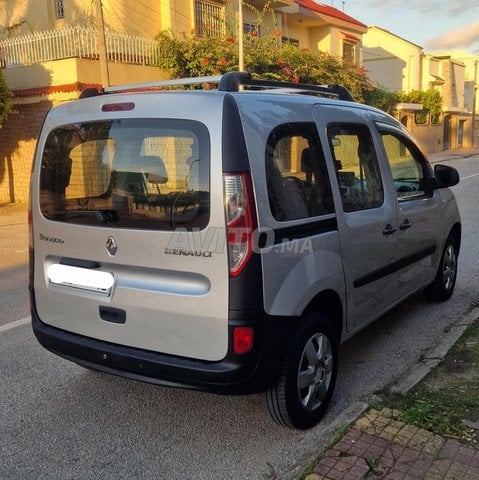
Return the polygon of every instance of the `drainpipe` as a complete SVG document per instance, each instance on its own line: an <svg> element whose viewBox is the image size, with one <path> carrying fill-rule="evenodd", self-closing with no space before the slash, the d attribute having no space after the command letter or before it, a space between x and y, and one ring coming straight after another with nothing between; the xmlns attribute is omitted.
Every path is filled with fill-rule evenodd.
<svg viewBox="0 0 479 480"><path fill-rule="evenodd" d="M471 148L474 149L475 147L475 136L476 128L475 130L476 114L476 108L477 86L477 68L478 62L477 58L474 62L474 77L473 88L472 111L472 115L471 138Z"/></svg>
<svg viewBox="0 0 479 480"><path fill-rule="evenodd" d="M96 14L96 28L98 49L101 73L101 82L103 87L107 87L110 86L109 72L108 65L108 60L106 47L105 32L105 28L101 0L95 0Z"/></svg>

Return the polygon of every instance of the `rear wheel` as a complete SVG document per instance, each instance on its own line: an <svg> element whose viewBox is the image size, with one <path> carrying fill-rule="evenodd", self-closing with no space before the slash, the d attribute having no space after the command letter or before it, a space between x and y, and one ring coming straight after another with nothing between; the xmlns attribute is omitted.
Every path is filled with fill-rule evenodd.
<svg viewBox="0 0 479 480"><path fill-rule="evenodd" d="M302 323L293 338L280 371L279 381L265 393L268 408L271 415L278 424L292 428L307 429L316 425L324 415L330 402L336 382L338 357L337 350L337 342L332 328L329 321L321 315L311 312L302 319Z"/></svg>
<svg viewBox="0 0 479 480"><path fill-rule="evenodd" d="M446 242L435 279L424 291L425 296L430 300L437 301L444 301L449 299L454 291L457 273L457 252L458 254L457 244L453 236L449 236Z"/></svg>

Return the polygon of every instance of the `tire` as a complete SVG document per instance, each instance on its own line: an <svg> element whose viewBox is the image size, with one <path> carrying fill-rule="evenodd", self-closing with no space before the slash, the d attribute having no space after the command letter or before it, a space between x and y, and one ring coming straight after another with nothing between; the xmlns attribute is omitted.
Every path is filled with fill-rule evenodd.
<svg viewBox="0 0 479 480"><path fill-rule="evenodd" d="M437 273L433 282L425 288L424 293L427 299L434 301L445 301L449 299L453 293L456 281L457 273L458 245L453 236L449 236L447 240L443 251L441 257Z"/></svg>
<svg viewBox="0 0 479 480"><path fill-rule="evenodd" d="M324 415L330 403L334 389L337 375L338 352L337 341L329 321L324 317L311 311L303 317L301 325L294 335L286 353L280 372L278 382L266 392L266 401L268 409L273 419L282 426L304 430L314 427Z"/></svg>

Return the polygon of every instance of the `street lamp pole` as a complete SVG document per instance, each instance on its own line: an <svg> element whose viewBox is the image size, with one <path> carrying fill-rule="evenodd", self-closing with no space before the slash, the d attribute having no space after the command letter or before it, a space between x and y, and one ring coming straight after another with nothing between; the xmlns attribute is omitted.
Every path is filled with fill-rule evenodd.
<svg viewBox="0 0 479 480"><path fill-rule="evenodd" d="M244 46L243 44L244 38L243 17L242 0L238 0L238 36L239 58L239 71L244 71Z"/></svg>
<svg viewBox="0 0 479 480"><path fill-rule="evenodd" d="M474 76L473 89L472 110L472 114L471 137L471 149L475 148L476 128L475 130L476 116L476 108L477 86L477 70L478 62L477 58L474 62Z"/></svg>

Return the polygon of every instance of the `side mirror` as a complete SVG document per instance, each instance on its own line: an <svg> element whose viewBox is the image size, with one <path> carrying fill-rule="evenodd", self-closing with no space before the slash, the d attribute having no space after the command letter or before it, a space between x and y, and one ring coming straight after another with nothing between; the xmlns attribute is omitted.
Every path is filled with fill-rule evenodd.
<svg viewBox="0 0 479 480"><path fill-rule="evenodd" d="M459 172L454 168L449 166L439 164L434 166L434 171L437 182L437 188L451 187L458 184L460 180Z"/></svg>

